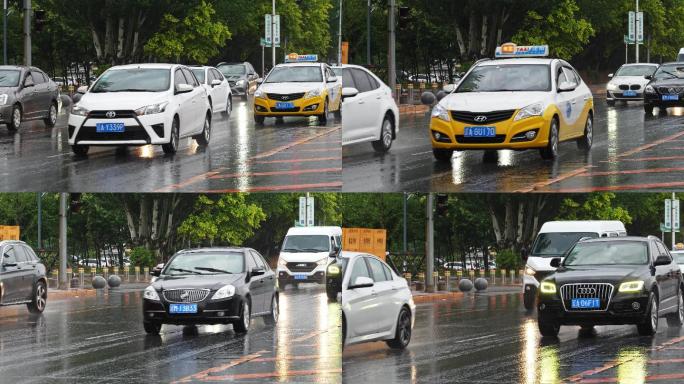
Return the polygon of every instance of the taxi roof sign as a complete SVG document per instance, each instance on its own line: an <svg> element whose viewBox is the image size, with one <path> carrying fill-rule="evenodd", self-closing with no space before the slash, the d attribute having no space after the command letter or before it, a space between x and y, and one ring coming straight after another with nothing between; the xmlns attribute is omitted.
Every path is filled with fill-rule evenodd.
<svg viewBox="0 0 684 384"><path fill-rule="evenodd" d="M506 43L501 46L496 48L495 56L498 58L523 57L547 57L549 54L549 49L548 45L526 46L518 46L513 43Z"/></svg>
<svg viewBox="0 0 684 384"><path fill-rule="evenodd" d="M285 62L287 63L308 62L317 62L318 60L318 55L314 54L298 55L300 54L294 53L289 53L285 58Z"/></svg>

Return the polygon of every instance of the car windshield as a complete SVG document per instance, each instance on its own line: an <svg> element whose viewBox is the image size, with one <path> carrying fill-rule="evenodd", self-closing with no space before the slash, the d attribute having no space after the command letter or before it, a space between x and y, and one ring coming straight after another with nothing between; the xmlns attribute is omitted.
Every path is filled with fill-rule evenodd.
<svg viewBox="0 0 684 384"><path fill-rule="evenodd" d="M564 255L578 240L584 237L597 238L599 234L588 232L567 232L563 233L540 233L534 243L531 256L538 257L556 257Z"/></svg>
<svg viewBox="0 0 684 384"><path fill-rule="evenodd" d="M275 67L269 74L264 83L298 82L321 82L323 81L320 67L316 66L282 66L278 67Z"/></svg>
<svg viewBox="0 0 684 384"><path fill-rule="evenodd" d="M200 68L196 68L198 69L192 69L192 71L197 78L200 83L204 83L205 81L205 70Z"/></svg>
<svg viewBox="0 0 684 384"><path fill-rule="evenodd" d="M242 252L207 252L205 253L183 253L176 256L165 266L163 274L173 276L195 274L199 275L204 274L236 274L244 272L244 256Z"/></svg>
<svg viewBox="0 0 684 384"><path fill-rule="evenodd" d="M644 265L648 263L647 243L642 241L599 241L597 242L582 242L577 244L569 253L563 262L564 266L616 265Z"/></svg>
<svg viewBox="0 0 684 384"><path fill-rule="evenodd" d="M619 69L615 75L616 76L640 76L653 75L657 68L656 66L648 65L632 65L628 66L624 66Z"/></svg>
<svg viewBox="0 0 684 384"><path fill-rule="evenodd" d="M677 264L684 264L684 251L674 251L676 252L671 252L672 255L676 261Z"/></svg>
<svg viewBox="0 0 684 384"><path fill-rule="evenodd" d="M493 92L516 91L551 91L551 83L550 70L548 65L540 64L510 64L508 65L484 65L476 67L461 81L456 91L457 93L472 92Z"/></svg>
<svg viewBox="0 0 684 384"><path fill-rule="evenodd" d="M285 238L282 249L283 252L328 252L330 248L330 241L328 235L290 235Z"/></svg>
<svg viewBox="0 0 684 384"><path fill-rule="evenodd" d="M234 65L223 65L218 67L219 71L221 71L224 75L225 76L235 76L244 75L246 72L246 66L242 64L238 64Z"/></svg>
<svg viewBox="0 0 684 384"><path fill-rule="evenodd" d="M654 76L655 79L673 79L680 78L678 79L684 78L684 65L680 64L669 64L667 65L663 65L659 67Z"/></svg>
<svg viewBox="0 0 684 384"><path fill-rule="evenodd" d="M171 72L169 69L149 68L132 68L130 69L111 69L105 72L93 86L90 92L95 93L120 92L161 92L170 89L170 76Z"/></svg>
<svg viewBox="0 0 684 384"><path fill-rule="evenodd" d="M20 75L21 77L21 71L17 70L0 70L0 87L15 87L19 85Z"/></svg>

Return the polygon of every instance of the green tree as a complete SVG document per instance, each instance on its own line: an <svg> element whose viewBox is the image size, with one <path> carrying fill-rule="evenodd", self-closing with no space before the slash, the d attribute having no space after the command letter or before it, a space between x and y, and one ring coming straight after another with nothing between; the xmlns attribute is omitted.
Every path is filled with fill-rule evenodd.
<svg viewBox="0 0 684 384"><path fill-rule="evenodd" d="M582 201L573 197L569 197L564 199L559 210L557 218L561 220L617 220L621 221L625 224L630 224L632 221L632 217L627 209L622 206L616 204L616 195L613 193L593 193L584 198Z"/></svg>

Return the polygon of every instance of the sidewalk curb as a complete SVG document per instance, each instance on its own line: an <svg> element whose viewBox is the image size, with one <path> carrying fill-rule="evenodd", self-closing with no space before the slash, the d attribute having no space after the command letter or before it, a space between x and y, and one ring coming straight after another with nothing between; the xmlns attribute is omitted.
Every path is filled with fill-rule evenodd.
<svg viewBox="0 0 684 384"><path fill-rule="evenodd" d="M461 298L465 296L467 292L455 291L449 292L441 291L430 293L412 291L412 296L415 304L424 303L428 303L437 301L452 300ZM497 285L489 288L514 288L517 290L505 290L499 291L495 289L488 289L481 292L482 293L494 293L507 294L516 293L520 287L519 285ZM478 291L474 290L467 293L478 293Z"/></svg>
<svg viewBox="0 0 684 384"><path fill-rule="evenodd" d="M96 289L74 289L64 290L52 289L48 289L48 300L65 300L75 298L92 296L96 295Z"/></svg>
<svg viewBox="0 0 684 384"><path fill-rule="evenodd" d="M400 115L422 114L427 112L430 110L429 106L423 105L419 105L401 104L403 105L399 105L399 111Z"/></svg>

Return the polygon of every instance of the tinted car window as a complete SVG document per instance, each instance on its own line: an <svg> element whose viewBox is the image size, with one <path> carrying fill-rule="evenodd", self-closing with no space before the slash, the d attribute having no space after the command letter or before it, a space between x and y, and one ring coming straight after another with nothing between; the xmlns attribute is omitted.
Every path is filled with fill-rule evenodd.
<svg viewBox="0 0 684 384"><path fill-rule="evenodd" d="M222 74L217 70L215 69L211 69L211 73L213 74L215 80L216 79L222 81L224 80L224 78Z"/></svg>
<svg viewBox="0 0 684 384"><path fill-rule="evenodd" d="M351 271L350 282L353 284L358 277L366 277L370 278L370 275L364 259L360 257L354 263L353 267Z"/></svg>
<svg viewBox="0 0 684 384"><path fill-rule="evenodd" d="M387 278L387 280L393 280L393 276L391 271L388 266L387 266L383 264L384 271Z"/></svg>
<svg viewBox="0 0 684 384"><path fill-rule="evenodd" d="M251 271L252 269L257 267L257 264L251 252L247 252L246 258L247 260L248 271Z"/></svg>
<svg viewBox="0 0 684 384"><path fill-rule="evenodd" d="M371 87L372 90L378 89L380 86L380 85L375 78L371 75L367 73L366 74L368 77Z"/></svg>
<svg viewBox="0 0 684 384"><path fill-rule="evenodd" d="M352 75L354 79L354 83L356 84L356 87L360 93L368 92L372 90L371 84L365 72L361 70L357 69L351 69Z"/></svg>
<svg viewBox="0 0 684 384"><path fill-rule="evenodd" d="M667 257L671 260L671 257L665 246L661 243L659 242L655 242L658 249L660 255L663 255Z"/></svg>
<svg viewBox="0 0 684 384"><path fill-rule="evenodd" d="M196 69L193 69L192 71L195 75L201 84L205 82L205 70L200 68ZM210 77L208 82L207 80L207 84L208 83L212 80L211 79Z"/></svg>
<svg viewBox="0 0 684 384"><path fill-rule="evenodd" d="M174 81L176 85L181 84L188 84L188 83L184 75L180 69L179 69L175 71L174 76Z"/></svg>
<svg viewBox="0 0 684 384"><path fill-rule="evenodd" d="M29 260L27 255L24 250L22 246L16 246L14 247L15 255L16 259L18 263L28 262Z"/></svg>
<svg viewBox="0 0 684 384"><path fill-rule="evenodd" d="M235 274L244 272L244 256L242 252L232 251L225 252L187 253L179 254L173 257L166 265L162 274L169 275L191 275L210 274L226 272Z"/></svg>
<svg viewBox="0 0 684 384"><path fill-rule="evenodd" d="M27 256L29 261L38 261L38 259L35 253L30 247L24 246L24 252L25 252Z"/></svg>
<svg viewBox="0 0 684 384"><path fill-rule="evenodd" d="M257 262L261 264L266 270L270 270L270 267L264 257L259 253L255 251L252 251L254 255L257 260Z"/></svg>
<svg viewBox="0 0 684 384"><path fill-rule="evenodd" d="M21 76L21 71L17 70L0 70L0 87L15 87L19 85L19 81Z"/></svg>
<svg viewBox="0 0 684 384"><path fill-rule="evenodd" d="M195 87L199 86L199 83L196 77L194 76L193 75L190 70L186 68L182 68L183 73L184 73L187 80L188 80L188 84L190 84L194 86Z"/></svg>
<svg viewBox="0 0 684 384"><path fill-rule="evenodd" d="M584 237L597 238L599 234L588 232L568 232L564 233L540 233L534 243L532 252L532 256L539 257L556 257L561 256L566 252L580 239Z"/></svg>
<svg viewBox="0 0 684 384"><path fill-rule="evenodd" d="M356 86L352 76L351 71L350 69L343 69L342 75L342 79L343 87L357 88L356 87Z"/></svg>
<svg viewBox="0 0 684 384"><path fill-rule="evenodd" d="M10 246L5 248L3 258L3 263L15 263L17 262L16 255L14 249L14 247Z"/></svg>
<svg viewBox="0 0 684 384"><path fill-rule="evenodd" d="M264 268L266 267L265 264L259 255L254 251L250 251L251 254L254 260L257 267Z"/></svg>
<svg viewBox="0 0 684 384"><path fill-rule="evenodd" d="M384 270L383 265L380 261L374 258L366 258L369 264L372 272L374 281L379 282L387 281L388 279L386 275Z"/></svg>
<svg viewBox="0 0 684 384"><path fill-rule="evenodd" d="M35 84L41 84L45 82L45 80L42 74L43 73L41 73L37 71L31 71L31 75Z"/></svg>

